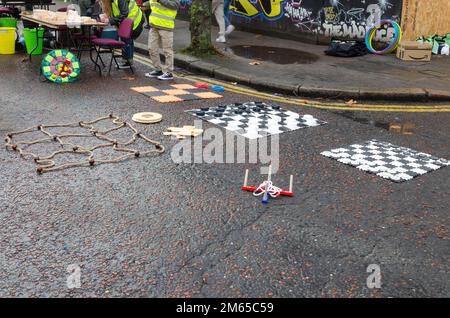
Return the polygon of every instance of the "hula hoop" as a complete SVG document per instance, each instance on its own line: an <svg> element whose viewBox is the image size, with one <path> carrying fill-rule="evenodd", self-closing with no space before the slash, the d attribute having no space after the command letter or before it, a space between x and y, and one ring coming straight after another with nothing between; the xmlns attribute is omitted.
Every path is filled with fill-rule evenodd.
<svg viewBox="0 0 450 318"><path fill-rule="evenodd" d="M65 83L69 83L75 81L78 77L80 73L80 64L78 59L76 55L66 50L59 49L49 52L43 59L41 65L42 72L45 78L50 81L58 84Z"/></svg>
<svg viewBox="0 0 450 318"><path fill-rule="evenodd" d="M367 31L365 39L365 43L369 51L374 54L379 55L383 55L388 54L394 51L398 46L402 38L402 31L400 25L396 22L392 20L388 19L386 20L382 20L375 24ZM395 34L393 39L387 48L379 51L374 49L372 45L372 41L376 33L383 25L389 25L393 26L395 30Z"/></svg>

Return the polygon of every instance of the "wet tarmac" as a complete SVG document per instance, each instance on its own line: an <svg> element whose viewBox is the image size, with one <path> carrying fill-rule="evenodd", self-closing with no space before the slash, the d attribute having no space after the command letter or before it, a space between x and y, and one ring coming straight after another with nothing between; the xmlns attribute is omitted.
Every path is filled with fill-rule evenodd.
<svg viewBox="0 0 450 318"><path fill-rule="evenodd" d="M264 205L250 193L241 190L245 169L250 169L249 185L257 185L265 177L258 173L262 163L239 163L173 162L172 151L179 141L162 135L166 128L194 124L194 118L184 110L257 100L252 97L226 92L223 99L161 104L130 90L131 86L168 85L144 77L147 67L137 64L134 77L125 71L113 71L111 77L98 78L89 61L82 60L82 74L76 82L63 86L39 81L37 62L30 65L18 54L12 57L0 56L0 135L39 124L62 123L93 119L113 113L129 121L134 113L145 111L162 113L163 121L153 125L134 124L141 132L164 145L167 150L164 154L134 159L119 163L69 169L38 175L34 161L20 158L16 152L0 148L0 297L329 297L449 297L449 222L448 208L450 169L445 168L401 184L397 184L321 156L322 151L374 139L390 142L449 159L449 113L420 114L356 112L354 117L380 123L415 122L415 135L403 135L328 111L279 103L283 108L323 120L329 124L280 134L279 169L271 178L276 186L287 187L290 173L294 175L294 197L277 198ZM366 284L369 264L380 264L382 289L369 289ZM78 265L81 271L81 288L68 289L68 265ZM205 152L211 140L204 139L200 148ZM222 129L204 121L203 128ZM188 83L185 79L176 78L175 83Z"/></svg>
<svg viewBox="0 0 450 318"><path fill-rule="evenodd" d="M267 61L272 63L285 65L288 64L310 64L316 62L319 58L317 55L307 52L293 49L276 47L262 46L238 45L240 46L232 46L224 50L235 55L249 59L260 61Z"/></svg>
<svg viewBox="0 0 450 318"><path fill-rule="evenodd" d="M395 120L390 122L375 120L369 117L365 114L360 112L348 111L339 111L335 113L358 123L369 125L387 130L391 132L397 133L405 135L411 135L415 134L416 123L409 121L403 121Z"/></svg>

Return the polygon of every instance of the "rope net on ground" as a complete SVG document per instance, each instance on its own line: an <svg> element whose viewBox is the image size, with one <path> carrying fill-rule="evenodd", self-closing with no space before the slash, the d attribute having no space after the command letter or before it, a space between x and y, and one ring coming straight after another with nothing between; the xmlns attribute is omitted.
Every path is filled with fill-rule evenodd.
<svg viewBox="0 0 450 318"><path fill-rule="evenodd" d="M6 135L6 148L18 152L21 157L33 159L38 165L36 172L42 173L76 167L91 166L110 163L116 163L133 158L142 157L154 153L162 153L166 150L159 142L152 140L141 133L131 124L121 120L118 116L112 114L87 122L83 121L65 124L43 125L34 126L23 130L10 133ZM26 148L32 145L48 142L58 142L63 149L55 151L49 155L45 156L40 156L30 151L26 151ZM69 137L92 137L96 138L104 143L91 147L84 147L63 139ZM63 164L57 165L53 159L59 154L83 154L88 156L86 160L75 162L68 162ZM122 143L115 139L108 137L107 134L127 127L133 132L132 138L127 141ZM123 154L112 159L94 159L94 151L102 148L110 148ZM39 131L43 133L46 137L29 141L21 141L13 142L14 136L29 133ZM73 128L78 127L86 129L86 133L60 134L55 134L48 131L49 128ZM150 144L154 145L156 149L152 149L141 151L130 148L139 138ZM92 125L107 120L112 121L114 127L101 132Z"/></svg>

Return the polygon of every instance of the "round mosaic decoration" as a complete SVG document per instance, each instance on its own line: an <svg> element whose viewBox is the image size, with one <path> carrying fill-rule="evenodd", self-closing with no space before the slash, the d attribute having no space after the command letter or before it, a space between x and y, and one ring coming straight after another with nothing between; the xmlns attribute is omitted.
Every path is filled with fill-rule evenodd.
<svg viewBox="0 0 450 318"><path fill-rule="evenodd" d="M60 49L49 52L43 59L41 65L42 73L46 79L52 82L57 83L69 83L75 81L78 77L80 73L80 66L79 61L76 55L69 51Z"/></svg>

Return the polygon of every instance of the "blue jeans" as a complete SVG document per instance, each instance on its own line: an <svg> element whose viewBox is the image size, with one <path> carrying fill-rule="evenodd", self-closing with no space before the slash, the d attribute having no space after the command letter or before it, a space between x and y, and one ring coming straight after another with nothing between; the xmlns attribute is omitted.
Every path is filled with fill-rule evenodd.
<svg viewBox="0 0 450 318"><path fill-rule="evenodd" d="M131 39L121 39L126 45L122 50L122 58L125 59L131 60L133 59L134 51L134 39L137 39L143 31L143 27L145 20L146 19L142 18L137 28L133 30Z"/></svg>
<svg viewBox="0 0 450 318"><path fill-rule="evenodd" d="M124 41L126 45L122 50L122 58L125 59L131 60L133 59L134 51L134 41L131 37L130 39L122 39L123 43Z"/></svg>
<svg viewBox="0 0 450 318"><path fill-rule="evenodd" d="M231 23L228 16L229 14L230 5L232 0L224 0L224 8L225 24L226 29Z"/></svg>

